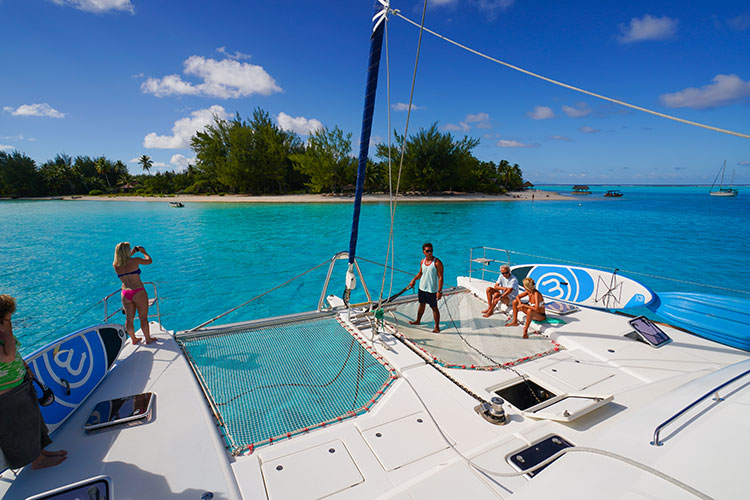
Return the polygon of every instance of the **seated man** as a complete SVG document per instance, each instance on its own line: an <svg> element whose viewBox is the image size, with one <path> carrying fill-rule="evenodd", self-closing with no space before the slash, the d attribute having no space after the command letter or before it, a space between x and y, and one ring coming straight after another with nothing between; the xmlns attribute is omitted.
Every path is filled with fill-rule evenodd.
<svg viewBox="0 0 750 500"><path fill-rule="evenodd" d="M484 317L488 317L492 315L496 306L501 302L508 307L519 293L519 287L517 279L510 273L510 266L506 265L502 265L500 269L501 273L495 285L491 286L486 289L487 296L488 308L482 311Z"/></svg>

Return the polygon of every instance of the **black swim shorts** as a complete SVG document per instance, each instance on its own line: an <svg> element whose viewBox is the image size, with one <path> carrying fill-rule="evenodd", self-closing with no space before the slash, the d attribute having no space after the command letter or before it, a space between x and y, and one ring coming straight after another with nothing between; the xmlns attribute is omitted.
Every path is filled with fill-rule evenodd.
<svg viewBox="0 0 750 500"><path fill-rule="evenodd" d="M420 289L418 292L418 300L420 304L426 303L430 305L431 308L437 308L437 293L432 293L424 291Z"/></svg>

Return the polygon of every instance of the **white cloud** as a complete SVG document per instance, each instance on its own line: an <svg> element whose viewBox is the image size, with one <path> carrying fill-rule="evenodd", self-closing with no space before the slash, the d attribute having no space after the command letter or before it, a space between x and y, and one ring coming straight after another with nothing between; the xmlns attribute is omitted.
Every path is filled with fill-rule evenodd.
<svg viewBox="0 0 750 500"><path fill-rule="evenodd" d="M591 110L586 103L581 102L576 104L575 106L570 106L566 105L562 106L563 113L564 111L567 116L573 118L577 118L585 116L591 113Z"/></svg>
<svg viewBox="0 0 750 500"><path fill-rule="evenodd" d="M741 166L750 166L750 161L739 161L737 164Z"/></svg>
<svg viewBox="0 0 750 500"><path fill-rule="evenodd" d="M474 114L469 113L465 116L464 120L459 122L458 124L449 123L441 127L445 130L450 131L457 131L468 132L473 127L480 129L492 129L490 114L481 112Z"/></svg>
<svg viewBox="0 0 750 500"><path fill-rule="evenodd" d="M484 129L488 129L492 128L490 121L491 119L488 113L479 113L475 114L467 114L464 120L464 124L472 124L477 128Z"/></svg>
<svg viewBox="0 0 750 500"><path fill-rule="evenodd" d="M733 29L738 31L742 31L750 29L750 13L745 13L737 16L733 18L727 20L727 24Z"/></svg>
<svg viewBox="0 0 750 500"><path fill-rule="evenodd" d="M459 124L458 125L450 123L447 124L443 126L443 129L449 131L462 131L466 132L467 131L471 128L467 123L463 122L459 122Z"/></svg>
<svg viewBox="0 0 750 500"><path fill-rule="evenodd" d="M620 25L620 34L618 39L621 44L625 44L648 40L661 40L672 37L676 32L679 21L665 16L657 18L647 14L640 18L632 18L629 26L624 25Z"/></svg>
<svg viewBox="0 0 750 500"><path fill-rule="evenodd" d="M251 57L250 55L242 53L236 50L233 54L226 51L226 47L223 46L216 49L217 52L231 59L235 60L250 59Z"/></svg>
<svg viewBox="0 0 750 500"><path fill-rule="evenodd" d="M686 107L698 109L711 108L729 104L750 96L750 81L744 81L735 74L725 75L719 74L714 77L711 84L706 85L700 89L691 87L677 92L660 96L660 101L662 105L673 108Z"/></svg>
<svg viewBox="0 0 750 500"><path fill-rule="evenodd" d="M260 66L229 59L218 61L214 59L193 55L184 62L183 74L195 76L202 79L202 83L196 84L185 81L178 75L174 74L159 78L149 77L141 86L142 92L152 94L158 97L173 95L197 95L221 98L236 98L249 96L254 94L269 95L282 90L268 73Z"/></svg>
<svg viewBox="0 0 750 500"><path fill-rule="evenodd" d="M549 138L553 140L557 140L569 142L572 140L568 137L560 135L553 135L549 137Z"/></svg>
<svg viewBox="0 0 750 500"><path fill-rule="evenodd" d="M0 144L0 151L3 150L9 150L14 149L14 146L6 145L4 145Z"/></svg>
<svg viewBox="0 0 750 500"><path fill-rule="evenodd" d="M22 105L15 109L9 106L4 107L3 110L10 113L14 116L37 116L57 118L62 118L66 115L51 107L48 103L39 103L41 104Z"/></svg>
<svg viewBox="0 0 750 500"><path fill-rule="evenodd" d="M429 0L429 5L439 7L443 6L454 5L458 3L458 0Z"/></svg>
<svg viewBox="0 0 750 500"><path fill-rule="evenodd" d="M64 6L70 6L83 11L97 13L103 13L109 11L123 11L133 13L135 12L134 8L130 0L51 0L56 4Z"/></svg>
<svg viewBox="0 0 750 500"><path fill-rule="evenodd" d="M552 118L555 116L553 111L550 107L546 106L537 106L531 111L526 114L531 118L535 120L543 120Z"/></svg>
<svg viewBox="0 0 750 500"><path fill-rule="evenodd" d="M579 131L585 133L595 133L600 132L600 129L596 129L592 127L588 126L583 126L579 128Z"/></svg>
<svg viewBox="0 0 750 500"><path fill-rule="evenodd" d="M192 112L190 117L182 118L176 121L172 129L173 135L171 136L158 135L152 132L145 136L143 143L144 148L163 149L186 149L190 147L190 141L193 135L198 132L203 130L206 126L214 122L214 116L225 120L229 118L228 114L222 106L214 105L207 109L203 109Z"/></svg>
<svg viewBox="0 0 750 500"><path fill-rule="evenodd" d="M394 111L406 111L410 108L408 103L404 103L398 102L400 103L396 103L391 106ZM411 109L412 111L424 109L426 108L413 104L411 105Z"/></svg>
<svg viewBox="0 0 750 500"><path fill-rule="evenodd" d="M293 117L281 111L277 117L277 121L280 127L284 130L294 132L301 135L310 135L318 129L323 128L323 124L317 119L308 119L304 117Z"/></svg>
<svg viewBox="0 0 750 500"><path fill-rule="evenodd" d="M195 164L197 158L188 158L181 154L174 154L170 160L170 164L176 167L175 171L182 171L186 169L190 164Z"/></svg>
<svg viewBox="0 0 750 500"><path fill-rule="evenodd" d="M479 10L487 14L490 19L494 19L499 12L507 10L515 4L515 0L472 0L472 3L476 5Z"/></svg>
<svg viewBox="0 0 750 500"><path fill-rule="evenodd" d="M500 139L495 145L502 148L524 148L535 147L531 144L527 144L514 140L510 140Z"/></svg>

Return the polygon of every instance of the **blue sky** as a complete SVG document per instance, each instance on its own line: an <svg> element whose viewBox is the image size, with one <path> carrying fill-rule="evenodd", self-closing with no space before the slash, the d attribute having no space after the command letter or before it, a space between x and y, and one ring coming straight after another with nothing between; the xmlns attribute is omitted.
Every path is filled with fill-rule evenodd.
<svg viewBox="0 0 750 500"><path fill-rule="evenodd" d="M302 1L96 0L0 0L0 61L0 150L19 150L41 163L58 154L104 156L126 162L132 174L142 172L133 160L144 153L152 157L158 170L181 170L194 156L188 145L190 135L210 121L212 114L249 117L259 105L280 125L304 136L317 126L338 127L352 133L354 151L358 145L372 6L371 0ZM562 82L666 114L750 135L750 5L745 1L630 1L626 2L485 0L429 0L425 25L436 32L496 58ZM550 84L489 62L425 33L423 39L410 126L411 132L434 123L460 137L464 134L481 139L475 153L480 159L518 163L533 183L710 184L724 159L737 184L750 183L750 140L697 128L629 109ZM403 133L419 30L396 16L389 21L392 127ZM388 135L385 69L382 65L373 136L378 142ZM390 4L411 20L420 21L422 1L404 0Z"/></svg>

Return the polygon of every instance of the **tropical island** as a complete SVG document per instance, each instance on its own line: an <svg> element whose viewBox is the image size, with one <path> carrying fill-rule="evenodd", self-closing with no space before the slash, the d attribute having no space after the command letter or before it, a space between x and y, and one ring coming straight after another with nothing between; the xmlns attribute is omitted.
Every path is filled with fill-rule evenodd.
<svg viewBox="0 0 750 500"><path fill-rule="evenodd" d="M345 195L354 191L358 161L352 154L352 135L337 127L317 129L305 142L297 134L282 129L274 123L266 111L256 107L250 119L242 119L238 113L231 121L215 117L212 123L192 137L191 146L197 161L182 172L167 171L150 174L154 164L149 156L143 154L138 161L145 173L132 175L123 161L100 157L59 155L40 165L21 152L0 152L0 197L84 196L235 195L269 196L311 194ZM399 192L418 195L460 192L499 195L522 190L524 183L521 167L504 160L498 162L478 160L472 152L480 140L466 137L460 140L448 132L440 132L436 123L406 138L396 132L390 148L390 157L394 186L398 173L402 146L405 140L403 164L399 185ZM376 160L369 159L364 188L366 193L385 193L389 188L389 146L379 143L375 149Z"/></svg>

